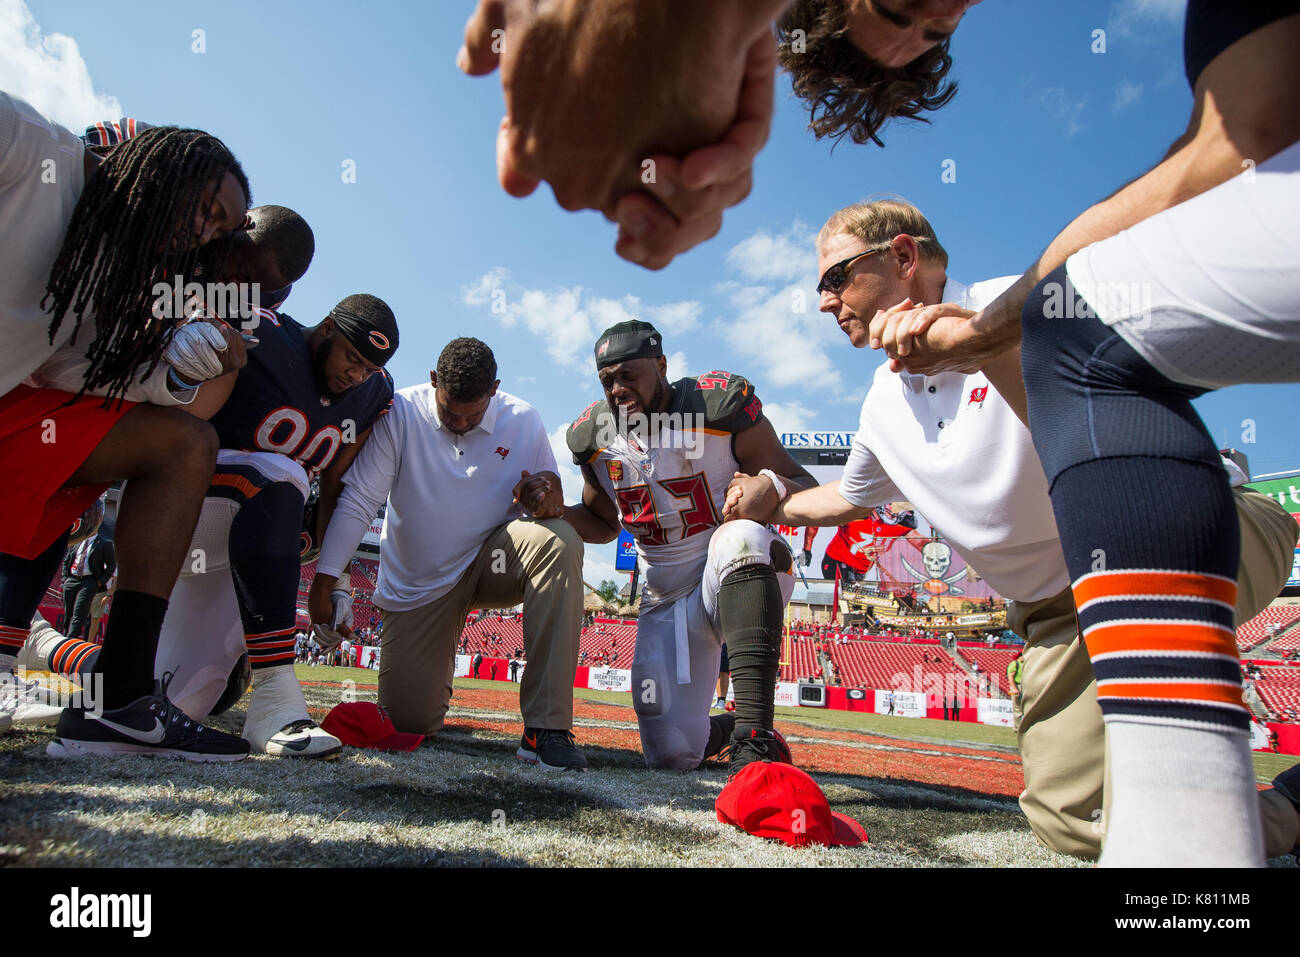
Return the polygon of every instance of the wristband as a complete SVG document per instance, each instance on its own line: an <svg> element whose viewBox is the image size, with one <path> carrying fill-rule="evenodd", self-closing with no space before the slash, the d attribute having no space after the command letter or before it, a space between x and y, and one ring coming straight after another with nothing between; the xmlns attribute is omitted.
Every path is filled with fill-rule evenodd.
<svg viewBox="0 0 1300 957"><path fill-rule="evenodd" d="M181 379L175 367L169 366L167 376L169 390L174 394L179 393L187 393L192 392L198 388L198 383L192 385L185 382Z"/></svg>
<svg viewBox="0 0 1300 957"><path fill-rule="evenodd" d="M766 476L772 483L777 493L779 502L784 501L790 494L788 489L783 480L774 472L770 469L762 469L758 474L762 476Z"/></svg>

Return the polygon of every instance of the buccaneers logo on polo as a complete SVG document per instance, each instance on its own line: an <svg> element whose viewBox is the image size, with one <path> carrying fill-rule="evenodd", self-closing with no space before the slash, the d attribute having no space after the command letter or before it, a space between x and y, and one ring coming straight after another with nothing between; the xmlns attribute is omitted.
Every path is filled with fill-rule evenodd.
<svg viewBox="0 0 1300 957"><path fill-rule="evenodd" d="M968 404L980 404L984 402L987 396L988 390L987 386L972 388L969 398Z"/></svg>
<svg viewBox="0 0 1300 957"><path fill-rule="evenodd" d="M615 460L610 460L606 462L607 472L611 482L615 483L621 481L623 477L623 462Z"/></svg>
<svg viewBox="0 0 1300 957"><path fill-rule="evenodd" d="M509 453L509 449L504 447L498 447L494 450L495 453L501 456L504 461Z"/></svg>

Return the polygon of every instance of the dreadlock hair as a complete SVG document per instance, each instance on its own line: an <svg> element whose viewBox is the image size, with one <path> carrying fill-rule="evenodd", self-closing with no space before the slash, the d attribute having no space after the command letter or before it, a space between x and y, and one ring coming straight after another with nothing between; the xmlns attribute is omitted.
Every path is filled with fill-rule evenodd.
<svg viewBox="0 0 1300 957"><path fill-rule="evenodd" d="M190 248L190 233L206 185L230 171L249 199L249 182L235 157L220 140L200 130L155 127L115 147L102 162L81 193L50 275L41 306L53 315L49 331L51 343L69 311L75 313L74 340L86 316L94 321L96 334L85 354L90 361L81 391L105 386L108 400L123 395L143 364L150 373L160 358L171 323L152 316L155 283L193 274L199 250Z"/></svg>
<svg viewBox="0 0 1300 957"><path fill-rule="evenodd" d="M937 110L949 102L956 93L956 82L944 82L952 63L947 39L900 68L884 67L862 52L850 39L845 0L797 0L778 21L779 63L792 75L793 91L810 108L810 128L818 139L829 136L838 141L846 135L858 146L870 141L883 147L879 132L892 118L900 117L928 123L922 112Z"/></svg>
<svg viewBox="0 0 1300 957"><path fill-rule="evenodd" d="M463 337L452 340L444 349L438 358L436 371L438 387L444 389L451 400L457 402L474 402L490 394L497 377L497 367L493 353L487 345L476 338Z"/></svg>

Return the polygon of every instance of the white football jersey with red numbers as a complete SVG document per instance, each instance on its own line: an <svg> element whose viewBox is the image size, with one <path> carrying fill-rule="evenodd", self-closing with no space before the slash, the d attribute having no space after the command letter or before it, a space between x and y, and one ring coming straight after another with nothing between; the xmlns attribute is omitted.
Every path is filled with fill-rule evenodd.
<svg viewBox="0 0 1300 957"><path fill-rule="evenodd" d="M576 464L588 466L602 489L616 505L623 527L633 535L645 573L642 611L685 595L700 583L712 531L721 524L726 490L739 465L733 451L734 435L758 423L763 407L746 378L718 370L699 377L677 380L667 411L653 418L648 439L621 434L605 399L592 404L570 426L566 438Z"/></svg>

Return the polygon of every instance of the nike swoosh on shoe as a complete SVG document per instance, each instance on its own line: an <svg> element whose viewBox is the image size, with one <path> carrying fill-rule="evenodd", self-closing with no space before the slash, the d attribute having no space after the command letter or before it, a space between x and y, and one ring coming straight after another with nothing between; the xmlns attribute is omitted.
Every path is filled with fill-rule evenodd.
<svg viewBox="0 0 1300 957"><path fill-rule="evenodd" d="M154 720L154 727L151 731L147 731L114 722L102 716L87 715L87 717L109 728L135 740L150 744L160 744L166 736L166 729L162 722L155 716Z"/></svg>

